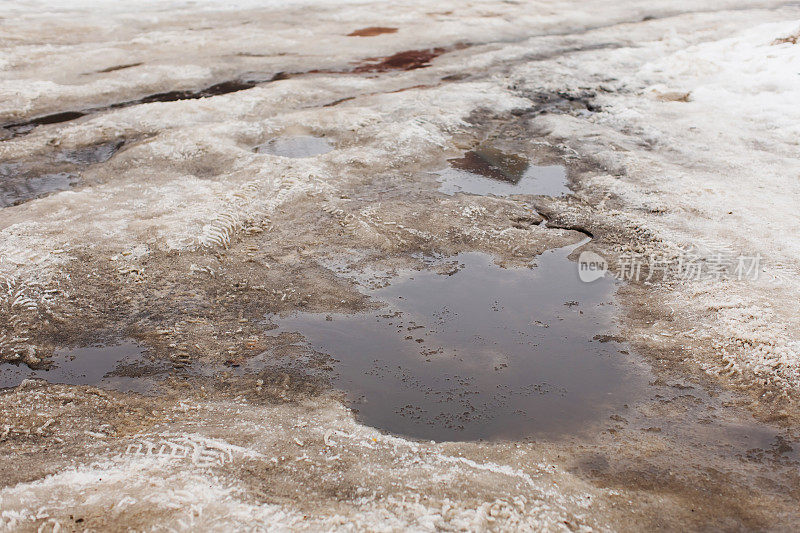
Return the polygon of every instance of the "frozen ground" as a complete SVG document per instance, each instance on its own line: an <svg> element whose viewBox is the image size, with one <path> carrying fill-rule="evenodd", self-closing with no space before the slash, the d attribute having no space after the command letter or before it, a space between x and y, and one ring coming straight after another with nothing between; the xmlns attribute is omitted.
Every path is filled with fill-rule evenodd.
<svg viewBox="0 0 800 533"><path fill-rule="evenodd" d="M481 529L616 530L710 528L790 530L798 521L800 386L799 240L800 8L796 3L727 1L571 2L231 2L21 2L0 5L0 324L0 370L44 366L65 349L131 338L146 349L148 363L121 370L144 394L31 381L0 392L0 528L15 530ZM358 422L329 381L330 359L305 347L297 336L271 334L264 314L357 312L376 308L362 288L389 283L401 270L443 268L441 261L463 252L484 252L509 269L527 265L544 251L584 242L588 232L594 238L585 247L605 257L613 273L625 276L630 257L680 261L689 249L706 274L688 280L650 270L618 289L617 332L605 332L630 344L651 384L629 406L566 437L492 442L422 442L381 433ZM485 144L525 156L541 166L566 165L572 196L444 194L438 178L447 161ZM740 277L712 266L758 257L756 269ZM239 371L265 359L270 361L253 373ZM282 157L309 149L314 157Z"/></svg>

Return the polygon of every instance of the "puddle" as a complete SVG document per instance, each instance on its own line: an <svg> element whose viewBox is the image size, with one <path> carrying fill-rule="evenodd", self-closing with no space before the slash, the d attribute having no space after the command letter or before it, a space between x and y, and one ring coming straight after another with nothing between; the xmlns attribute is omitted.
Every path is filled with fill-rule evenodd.
<svg viewBox="0 0 800 533"><path fill-rule="evenodd" d="M110 159L126 142L122 140L118 140L110 142L98 144L72 150L68 150L62 151L56 154L56 160L78 165L89 165L104 162Z"/></svg>
<svg viewBox="0 0 800 533"><path fill-rule="evenodd" d="M0 164L0 208L21 204L29 200L45 196L57 192L69 189L77 183L78 177L72 173L61 172L36 176L29 178L19 177L14 171L12 164Z"/></svg>
<svg viewBox="0 0 800 533"><path fill-rule="evenodd" d="M522 178L529 165L527 158L511 153L504 152L490 147L479 147L474 150L466 152L463 157L449 160L451 167L464 171L513 184L517 184Z"/></svg>
<svg viewBox="0 0 800 533"><path fill-rule="evenodd" d="M576 433L635 399L648 384L646 373L613 342L597 342L594 336L613 329L613 279L587 284L579 282L575 264L567 259L571 247L542 254L533 269L502 269L481 253L464 253L453 258L462 268L450 276L427 271L410 273L395 280L390 286L369 291L370 296L389 305L376 312L356 315L297 314L284 318L272 317L281 332L300 332L312 348L336 358L334 384L346 393L361 422L392 433L433 440L514 439Z"/></svg>
<svg viewBox="0 0 800 533"><path fill-rule="evenodd" d="M450 167L436 173L440 176L440 186L439 191L449 195L460 193L483 195L506 196L518 194L543 195L556 197L572 193L567 186L566 168L561 165L538 166L530 164L526 158L489 148L482 148L465 153L464 157L450 160Z"/></svg>
<svg viewBox="0 0 800 533"><path fill-rule="evenodd" d="M124 145L125 141L118 140L71 150L62 150L40 160L28 161L19 161L0 163L0 208L16 205L57 192L70 189L79 182L79 171L90 165L107 161Z"/></svg>
<svg viewBox="0 0 800 533"><path fill-rule="evenodd" d="M33 370L26 366L7 363L0 364L0 389L18 386L24 379L35 378L42 379L52 383L75 385L92 385L113 390L143 392L149 389L148 383L141 378L142 370L141 365L150 363L144 357L145 349L133 341L125 341L118 344L91 346L74 349L59 350L52 359L53 363L48 369Z"/></svg>
<svg viewBox="0 0 800 533"><path fill-rule="evenodd" d="M254 148L255 153L274 155L291 158L301 158L312 157L330 152L335 148L326 138L305 135L303 136L279 137L271 140Z"/></svg>
<svg viewBox="0 0 800 533"><path fill-rule="evenodd" d="M448 195L463 193L482 195L507 196L520 194L529 195L543 195L555 197L572 193L566 186L566 169L562 166L553 166L533 166L528 168L518 183L512 183L489 179L483 176L467 171L450 168L445 169L437 173L440 177L440 184L439 191Z"/></svg>
<svg viewBox="0 0 800 533"><path fill-rule="evenodd" d="M627 346L615 340L614 318L618 311L614 299L615 280L603 277L589 284L579 281L577 267L567 256L580 245L544 252L530 269L504 269L496 266L488 255L467 252L444 261L434 260L429 271L407 271L392 279L378 272L353 271L346 257L330 258L325 267L355 282L375 300L387 305L375 311L356 315L300 313L270 319L279 327L270 334L300 332L309 348L333 358L333 385L344 392L359 421L390 433L427 440L446 441L516 439L554 439L585 435L611 429L637 435L654 434L673 445L746 461L772 461L790 467L800 462L800 438L783 429L756 421L749 413L732 410L738 399L731 391L709 390L690 382L657 379L641 357L630 354ZM241 373L255 373L276 362L269 351L244 364Z"/></svg>

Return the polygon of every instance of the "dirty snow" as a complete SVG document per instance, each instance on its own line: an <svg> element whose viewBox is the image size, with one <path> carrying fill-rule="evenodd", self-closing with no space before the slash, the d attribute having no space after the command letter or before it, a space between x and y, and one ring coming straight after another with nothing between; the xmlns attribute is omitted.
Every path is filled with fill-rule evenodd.
<svg viewBox="0 0 800 533"><path fill-rule="evenodd" d="M707 280L663 288L667 306L686 319L685 326L662 325L663 332L684 337L689 344L696 339L713 339L718 361L708 364L709 369L739 375L745 370L753 371L763 379L796 389L800 383L800 317L794 304L800 296L799 264L800 242L796 237L800 222L800 164L797 159L800 107L794 104L800 97L800 54L795 44L777 42L798 32L800 19L785 22L769 23L734 32L732 36L679 48L661 58L644 62L633 76L620 82L639 88L633 95L605 97L609 111L596 117L594 134L609 134L627 149L616 152L601 149L593 155L610 167L628 173L627 177L598 176L594 182L621 197L638 212L627 212L628 224L645 226L664 240L665 247L692 243L719 252L761 258L758 280L745 281ZM580 123L558 124L566 136L579 136ZM673 95L688 95L686 102L668 100ZM620 52L611 61L630 60ZM648 216L639 214L664 210L663 214ZM674 48L675 37L663 48ZM648 148L634 146L640 139Z"/></svg>
<svg viewBox="0 0 800 533"><path fill-rule="evenodd" d="M248 74L289 77L213 98L142 104L109 109L0 140L0 162L125 138L132 142L108 161L85 169L79 187L0 210L0 311L14 317L0 332L0 355L39 363L38 312L75 327L67 306L81 289L103 296L111 286L127 297L104 306L113 310L147 292L139 279L194 254L185 272L181 306L195 305L187 293L205 285L233 283L234 274L216 274L227 259L277 272L267 305L286 310L312 254L344 234L350 247L375 250L388 261L410 256L411 243L423 243L434 253L454 253L472 245L502 261L528 260L545 248L579 242L583 233L538 227L529 231L499 226L524 207L496 199L456 197L425 205L423 214L397 196L398 187L420 196L438 194L430 171L496 131L480 122L527 117L526 147L556 151L577 169L571 176L576 198L556 201L566 220L589 220L611 237L596 236L603 252L613 256L624 248L617 235L640 237L643 253L674 251L687 244L762 258L759 279L653 283L626 302L645 305L658 317L648 322L620 317L628 341L657 350L681 349L687 363L749 390L769 385L789 420L797 420L800 385L800 214L800 159L800 46L789 39L800 31L798 5L774 1L586 2L397 2L390 5L366 0L274 2L49 2L26 0L0 5L0 125L64 111L94 109L163 92L201 89ZM9 423L0 422L3 472L26 478L0 484L0 527L10 530L71 528L80 514L103 527L123 523L137 529L216 530L245 529L594 529L647 528L692 507L697 493L614 486L581 478L577 459L588 449L613 455L620 443L576 443L562 458L555 444L424 444L381 434L356 422L333 394L250 404L238 398L204 399L205 389L187 383L193 395L186 403L62 387L2 392ZM235 336L245 320L220 296L212 319L189 316L151 332L146 321L137 324L156 348L173 352ZM425 68L364 76L349 71L366 58L435 47L448 49ZM337 149L313 158L291 159L253 152L253 148L280 135L324 135ZM720 527L762 529L761 515L789 516L797 503L764 496L757 513L718 518ZM651 430L635 443L649 459L680 447ZM398 26L399 32L366 39L346 37L354 29L377 25ZM674 476L635 459L629 471L674 481ZM203 343L169 336L196 327ZM743 499L735 487L715 512ZM67 428L40 420L39 413L72 422ZM272 234L270 220L282 217L288 229ZM113 436L97 424L115 424L126 421ZM546 113L537 97L556 99ZM336 303L350 293L336 287ZM232 347L218 357L238 356Z"/></svg>

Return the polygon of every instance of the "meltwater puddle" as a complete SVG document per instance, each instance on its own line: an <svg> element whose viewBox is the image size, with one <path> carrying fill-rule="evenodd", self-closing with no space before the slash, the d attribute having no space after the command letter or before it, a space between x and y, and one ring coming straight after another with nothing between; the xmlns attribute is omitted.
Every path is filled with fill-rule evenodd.
<svg viewBox="0 0 800 533"><path fill-rule="evenodd" d="M494 265L490 257L479 253L464 253L453 258L463 266L451 276L424 271L408 273L387 287L369 291L372 297L388 304L377 312L355 315L298 314L286 318L272 317L281 332L300 332L313 349L330 355L336 360L334 385L345 391L361 422L396 434L436 440L513 439L575 433L636 399L647 384L647 375L617 343L593 340L597 334L612 331L614 281L602 279L590 284L579 282L575 264L566 258L575 246L541 254L532 269L504 269Z"/></svg>
<svg viewBox="0 0 800 533"><path fill-rule="evenodd" d="M60 150L39 159L25 160L0 163L0 208L16 205L54 193L70 189L79 183L81 171L89 166L107 161L124 146L125 140L117 140L70 150Z"/></svg>
<svg viewBox="0 0 800 533"><path fill-rule="evenodd" d="M52 383L75 385L91 385L113 390L145 392L149 387L147 381L142 379L140 366L145 362L144 355L145 349L131 340L117 344L90 346L76 349L60 350L52 357L53 364L49 368L33 370L26 366L7 363L0 364L0 389L18 386L24 379L37 378Z"/></svg>
<svg viewBox="0 0 800 533"><path fill-rule="evenodd" d="M21 204L26 201L69 189L78 183L78 176L72 173L64 172L47 173L26 178L18 176L15 164L0 164L0 208Z"/></svg>
<svg viewBox="0 0 800 533"><path fill-rule="evenodd" d="M517 154L509 153L490 147L479 147L474 150L466 152L463 157L449 160L450 166L438 172L440 184L439 191L449 195L461 193L484 195L506 196L519 194L532 195L561 196L572 193L567 186L567 177L566 168L562 165L551 165L545 166L531 165L528 159Z"/></svg>

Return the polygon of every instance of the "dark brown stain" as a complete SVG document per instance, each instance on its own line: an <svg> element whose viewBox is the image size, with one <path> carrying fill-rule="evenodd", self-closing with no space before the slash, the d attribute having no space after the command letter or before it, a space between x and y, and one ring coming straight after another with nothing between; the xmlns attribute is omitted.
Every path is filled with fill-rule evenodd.
<svg viewBox="0 0 800 533"><path fill-rule="evenodd" d="M95 113L147 103L199 99L246 90L261 84L283 80L303 74L333 74L379 72L395 70L410 70L427 67L431 60L446 52L443 47L424 50L412 50L401 52L382 58L366 58L362 64L351 71L335 71L324 69L316 69L298 73L279 72L270 77L240 78L226 81L201 89L171 91L149 95L139 99L114 103L109 105L90 108L78 111L67 111L37 117L24 121L9 123L0 126L0 141L29 133L38 126L67 122ZM138 65L132 64L112 68L113 71Z"/></svg>
<svg viewBox="0 0 800 533"><path fill-rule="evenodd" d="M359 95L364 97L368 96L372 96L378 94L391 94L403 92L408 90L419 89L424 89L429 88L436 87L436 85L431 85L420 84L406 87L387 92L389 93L375 92L367 93ZM347 101L354 100L357 96L351 96L338 99L323 105L323 107L332 107L340 104Z"/></svg>
<svg viewBox="0 0 800 533"><path fill-rule="evenodd" d="M487 177L516 184L521 179L529 165L528 160L522 156L504 152L492 147L479 147L474 150L466 152L463 157L449 160L451 167Z"/></svg>
<svg viewBox="0 0 800 533"><path fill-rule="evenodd" d="M430 66L430 61L447 51L443 48L434 48L425 50L410 50L401 52L382 58L368 58L369 63L365 63L355 68L353 72L359 73L370 72L383 72L393 70L411 70Z"/></svg>
<svg viewBox="0 0 800 533"><path fill-rule="evenodd" d="M398 93L410 90L419 89L425 89L435 87L434 85L418 84L420 85L408 86L410 87L405 87L391 91L389 91L389 94Z"/></svg>
<svg viewBox="0 0 800 533"><path fill-rule="evenodd" d="M152 94L139 99L114 103L107 106L86 109L79 111L69 111L56 113L33 118L26 121L7 124L1 127L11 133L11 137L27 134L39 125L62 123L77 119L87 115L114 109L119 109L141 104L157 102L171 102L185 100L199 99L236 92L252 88L262 83L289 79L290 74L283 72L278 72L269 78L263 79L256 78L248 79L237 79L221 82L199 90L181 90Z"/></svg>
<svg viewBox="0 0 800 533"><path fill-rule="evenodd" d="M442 81L460 81L469 78L470 74L466 73L459 73L450 75L441 78Z"/></svg>
<svg viewBox="0 0 800 533"><path fill-rule="evenodd" d="M51 124L64 122L77 119L85 115L85 113L80 111L67 111L43 116L36 119L36 124Z"/></svg>
<svg viewBox="0 0 800 533"><path fill-rule="evenodd" d="M373 26L375 27L368 27L356 30L346 35L349 36L364 37L370 37L379 35L383 34L396 33L399 28L389 27Z"/></svg>
<svg viewBox="0 0 800 533"><path fill-rule="evenodd" d="M27 134L39 125L45 125L65 122L77 119L85 116L88 112L78 111L66 111L45 115L26 121L7 124L2 126L10 135L10 137L14 137ZM4 139L8 137L0 135L0 139Z"/></svg>
<svg viewBox="0 0 800 533"><path fill-rule="evenodd" d="M270 57L278 54L263 54L259 53L243 52L238 52L233 55L239 57L252 57L257 58L266 57Z"/></svg>
<svg viewBox="0 0 800 533"><path fill-rule="evenodd" d="M346 97L338 99L323 105L323 107L332 107L344 102L349 101L355 99L354 95L349 97Z"/></svg>
<svg viewBox="0 0 800 533"><path fill-rule="evenodd" d="M135 101L112 104L109 108L115 108L126 107L137 104L157 102L168 102L184 100L198 99L241 91L255 87L260 82L257 80L230 80L224 82L218 83L201 90L172 91L150 95Z"/></svg>
<svg viewBox="0 0 800 533"><path fill-rule="evenodd" d="M97 73L106 73L135 67L140 66L144 63L138 62L134 63L109 67L101 70L98 70Z"/></svg>

